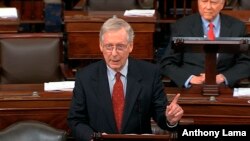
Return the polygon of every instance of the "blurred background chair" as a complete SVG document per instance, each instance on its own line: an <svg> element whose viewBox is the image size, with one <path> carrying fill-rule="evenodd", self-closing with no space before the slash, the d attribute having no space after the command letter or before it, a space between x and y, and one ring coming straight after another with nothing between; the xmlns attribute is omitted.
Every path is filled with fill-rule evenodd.
<svg viewBox="0 0 250 141"><path fill-rule="evenodd" d="M238 0L239 2L239 9L246 10L250 10L250 0Z"/></svg>
<svg viewBox="0 0 250 141"><path fill-rule="evenodd" d="M25 84L32 83L42 83L52 81L60 81L64 78L61 72L60 65L63 59L62 55L63 51L61 42L62 34L56 33L19 33L15 34L0 34L0 55L1 59L0 66L0 80L1 84L14 84L27 83Z"/></svg>
<svg viewBox="0 0 250 141"><path fill-rule="evenodd" d="M37 121L22 121L13 124L6 128L1 131L0 132L0 141L66 141L66 137L67 137L66 131L54 128L49 125L48 124Z"/></svg>
<svg viewBox="0 0 250 141"><path fill-rule="evenodd" d="M225 6L224 9L229 10L249 10L250 8L250 1L248 0L226 0Z"/></svg>

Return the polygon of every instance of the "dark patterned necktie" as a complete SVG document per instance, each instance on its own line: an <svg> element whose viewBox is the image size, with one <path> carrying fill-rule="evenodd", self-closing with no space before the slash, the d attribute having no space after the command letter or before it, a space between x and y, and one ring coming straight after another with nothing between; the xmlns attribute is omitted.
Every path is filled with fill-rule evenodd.
<svg viewBox="0 0 250 141"><path fill-rule="evenodd" d="M122 82L120 78L121 74L120 72L117 72L115 76L116 77L116 81L113 88L112 99L113 107L116 123L117 128L120 133L121 130L122 120L124 108L124 93L123 86Z"/></svg>

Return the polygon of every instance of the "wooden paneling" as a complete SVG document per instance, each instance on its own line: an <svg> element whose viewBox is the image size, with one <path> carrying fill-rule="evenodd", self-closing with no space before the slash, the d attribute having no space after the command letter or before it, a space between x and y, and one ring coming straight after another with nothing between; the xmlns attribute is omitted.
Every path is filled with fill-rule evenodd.
<svg viewBox="0 0 250 141"><path fill-rule="evenodd" d="M11 20L10 24L7 20L7 22L3 23L0 21L0 33L14 33L18 32L19 23L18 21L16 22L12 22Z"/></svg>
<svg viewBox="0 0 250 141"><path fill-rule="evenodd" d="M12 7L16 7L18 9L20 17L21 22L24 23L33 23L37 22L39 23L43 22L44 14L44 1L42 0L11 0L10 2L10 6Z"/></svg>

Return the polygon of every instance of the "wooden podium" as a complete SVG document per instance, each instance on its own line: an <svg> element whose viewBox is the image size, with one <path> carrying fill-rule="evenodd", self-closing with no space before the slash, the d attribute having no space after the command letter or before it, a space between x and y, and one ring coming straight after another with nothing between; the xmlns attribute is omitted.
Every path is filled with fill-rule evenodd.
<svg viewBox="0 0 250 141"><path fill-rule="evenodd" d="M205 83L203 86L203 90L202 94L205 95L219 95L220 93L218 86L216 83L216 78L217 72L216 67L217 57L217 53L230 53L245 52L249 50L249 46L250 38L242 37L225 37L217 38L216 40L212 41L205 38L197 37L173 37L172 42L174 50L180 52L188 52L201 53L205 53Z"/></svg>
<svg viewBox="0 0 250 141"><path fill-rule="evenodd" d="M100 133L96 133L93 138L94 140L95 141L166 141L170 140L172 141L176 139L177 139L177 134L168 134L164 135L148 134L111 134L103 135Z"/></svg>

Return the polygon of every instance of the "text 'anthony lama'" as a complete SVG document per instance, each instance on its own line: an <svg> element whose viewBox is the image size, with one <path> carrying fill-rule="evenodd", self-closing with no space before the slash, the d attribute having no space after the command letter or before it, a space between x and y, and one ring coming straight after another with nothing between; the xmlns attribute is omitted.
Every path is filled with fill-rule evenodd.
<svg viewBox="0 0 250 141"><path fill-rule="evenodd" d="M191 136L189 137L200 136L198 137L204 136L208 137L210 136L216 138L218 138L221 133L221 136L246 136L247 132L246 134L246 131L234 131L223 129L220 131L206 131L198 129L192 130L193 131L189 130L189 131L186 129L184 129L182 133L182 136Z"/></svg>

